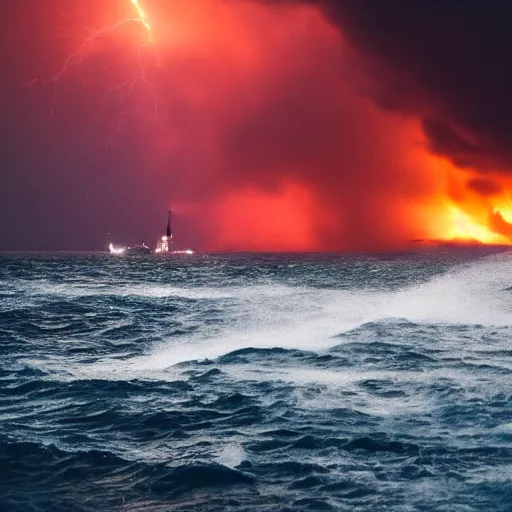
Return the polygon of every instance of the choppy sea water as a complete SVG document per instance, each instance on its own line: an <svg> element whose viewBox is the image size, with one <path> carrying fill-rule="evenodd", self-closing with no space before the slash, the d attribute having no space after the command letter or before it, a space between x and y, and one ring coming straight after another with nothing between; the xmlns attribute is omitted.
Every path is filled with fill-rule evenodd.
<svg viewBox="0 0 512 512"><path fill-rule="evenodd" d="M0 255L0 511L274 511L329 510L366 511L512 511L512 254L470 250L387 255L208 255L132 258L93 254Z"/></svg>

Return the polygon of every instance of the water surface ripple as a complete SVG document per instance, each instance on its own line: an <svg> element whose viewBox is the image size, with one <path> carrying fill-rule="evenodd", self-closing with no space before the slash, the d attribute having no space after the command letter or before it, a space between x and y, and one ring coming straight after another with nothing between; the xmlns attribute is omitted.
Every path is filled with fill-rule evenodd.
<svg viewBox="0 0 512 512"><path fill-rule="evenodd" d="M377 255L201 255L165 258L114 258L101 254L0 254L0 510L16 512L47 511L299 511L303 510L392 511L512 511L512 255L473 250Z"/></svg>

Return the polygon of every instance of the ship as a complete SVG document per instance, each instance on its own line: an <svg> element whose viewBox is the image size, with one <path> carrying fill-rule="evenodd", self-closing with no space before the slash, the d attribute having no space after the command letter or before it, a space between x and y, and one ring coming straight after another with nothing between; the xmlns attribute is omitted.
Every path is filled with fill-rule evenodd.
<svg viewBox="0 0 512 512"><path fill-rule="evenodd" d="M109 250L111 254L120 255L147 255L153 252L157 254L173 254L171 255L185 254L189 255L194 253L194 251L190 249L179 250L175 249L171 225L171 211L168 212L168 220L165 234L158 239L154 252L144 243L132 246L118 246L111 243L109 245Z"/></svg>
<svg viewBox="0 0 512 512"><path fill-rule="evenodd" d="M170 254L174 255L181 254L194 254L194 251L190 249L179 250L174 247L174 242L172 230L171 225L171 212L169 209L168 214L168 220L165 234L158 239L157 244L155 249L155 253L160 254Z"/></svg>

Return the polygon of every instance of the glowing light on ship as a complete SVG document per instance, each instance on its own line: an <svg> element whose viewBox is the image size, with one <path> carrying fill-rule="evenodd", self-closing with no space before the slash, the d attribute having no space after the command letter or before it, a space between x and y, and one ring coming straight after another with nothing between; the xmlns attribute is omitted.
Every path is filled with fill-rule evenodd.
<svg viewBox="0 0 512 512"><path fill-rule="evenodd" d="M111 254L121 254L125 253L126 249L125 247L118 246L114 246L114 244L110 243L109 246L109 250Z"/></svg>
<svg viewBox="0 0 512 512"><path fill-rule="evenodd" d="M155 253L165 253L169 252L169 246L171 242L172 244L172 236L170 237L164 235L157 241L157 245L155 251Z"/></svg>

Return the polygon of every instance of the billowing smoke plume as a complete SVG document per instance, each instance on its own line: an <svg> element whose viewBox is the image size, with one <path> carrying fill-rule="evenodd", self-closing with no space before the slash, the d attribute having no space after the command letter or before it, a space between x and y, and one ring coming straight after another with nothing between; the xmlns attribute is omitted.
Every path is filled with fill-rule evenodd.
<svg viewBox="0 0 512 512"><path fill-rule="evenodd" d="M432 150L453 159L457 164L477 167L483 170L510 165L512 126L510 115L512 104L510 92L512 84L512 71L506 65L512 45L512 36L509 25L512 8L508 2L461 2L454 0L442 2L409 2L405 0L393 0L389 2L318 2L338 25L363 58L366 69L377 81L374 91L381 104L388 108L421 116Z"/></svg>

